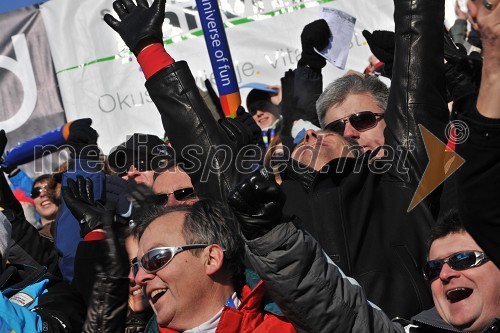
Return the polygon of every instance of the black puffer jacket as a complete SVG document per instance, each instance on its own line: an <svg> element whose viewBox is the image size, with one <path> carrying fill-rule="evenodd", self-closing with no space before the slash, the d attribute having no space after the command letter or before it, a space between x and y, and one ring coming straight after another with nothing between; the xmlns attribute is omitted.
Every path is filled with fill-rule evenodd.
<svg viewBox="0 0 500 333"><path fill-rule="evenodd" d="M396 49L389 101L384 118L386 122L385 143L392 151L389 155L391 162L380 161L370 164L366 155L356 161L352 159L340 159L332 161L320 172L298 173L293 171L286 174L282 187L287 195L286 212L300 217L303 222L303 227L315 237L331 258L346 274L355 278L363 288L369 300L381 307L391 317L409 317L432 306L430 293L421 273L421 266L426 260L426 240L437 211L437 195L429 198L411 211L407 212L411 201L428 161L423 140L418 126L422 125L445 142L445 126L448 119L443 68L443 38L441 34L445 2L433 0L395 0Z"/></svg>

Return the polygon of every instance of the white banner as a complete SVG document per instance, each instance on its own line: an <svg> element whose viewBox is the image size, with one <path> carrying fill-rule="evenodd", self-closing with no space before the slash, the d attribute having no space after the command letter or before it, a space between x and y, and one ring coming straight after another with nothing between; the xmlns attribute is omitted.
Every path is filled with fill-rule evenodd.
<svg viewBox="0 0 500 333"><path fill-rule="evenodd" d="M125 140L127 135L138 132L163 135L160 117L144 86L144 78L137 63L117 34L105 24L102 18L105 13L113 13L111 0L52 0L42 5L42 15L45 23L67 119L90 117L94 120L94 126L100 135L99 143L105 153ZM301 52L300 33L305 25L320 18L322 6L339 9L357 18L346 70L353 69L362 72L367 65L370 51L361 33L362 30L394 30L392 0L345 0L295 1L291 3L281 1L225 0L221 2L223 19L228 27L227 34L239 84L258 82L269 84L279 84L281 77L286 70L296 67ZM215 86L205 44L201 32L194 0L166 4L166 21L163 28L164 38L168 38L166 48L175 60L187 60L199 87L204 90L203 81L208 77ZM323 71L325 84L345 73L328 63ZM242 99L245 100L248 90L241 90Z"/></svg>

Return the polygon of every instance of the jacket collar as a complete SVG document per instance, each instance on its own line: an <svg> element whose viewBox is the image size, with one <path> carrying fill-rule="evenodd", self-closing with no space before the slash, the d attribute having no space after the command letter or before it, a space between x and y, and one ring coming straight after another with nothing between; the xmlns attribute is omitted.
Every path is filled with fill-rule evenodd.
<svg viewBox="0 0 500 333"><path fill-rule="evenodd" d="M11 294L15 294L16 292L25 288L26 287L39 281L46 275L47 271L46 267L38 265L38 266L25 265L9 264L4 272L0 276L0 288L5 296L10 297Z"/></svg>
<svg viewBox="0 0 500 333"><path fill-rule="evenodd" d="M361 167L362 164L368 164L371 151L369 151L357 158L345 157L335 159L326 164L318 171L306 166L295 160L290 158L287 162L283 172L281 172L282 179L290 179L299 182L307 192L310 192L318 182L325 178L330 178L337 184L338 184L351 173L356 167ZM358 166L356 165L362 163Z"/></svg>
<svg viewBox="0 0 500 333"><path fill-rule="evenodd" d="M414 324L418 324L420 326L426 326L435 328L439 328L445 332L464 332L459 330L443 320L439 315L435 307L430 309L422 312L413 317L412 320Z"/></svg>
<svg viewBox="0 0 500 333"><path fill-rule="evenodd" d="M246 285L242 289L240 306L236 309L224 306L218 327L223 331L236 332L242 327L250 326L248 322L262 321L264 319L265 313L261 308L261 304L265 291L265 287L263 281L259 281L253 289ZM176 333L177 331L171 329L158 327L156 316L153 316L147 326L145 332L150 333L158 332L161 333Z"/></svg>

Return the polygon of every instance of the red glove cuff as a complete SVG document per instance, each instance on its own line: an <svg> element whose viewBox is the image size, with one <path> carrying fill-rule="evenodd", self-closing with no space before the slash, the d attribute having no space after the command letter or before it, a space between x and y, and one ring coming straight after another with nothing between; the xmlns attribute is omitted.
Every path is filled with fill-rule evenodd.
<svg viewBox="0 0 500 333"><path fill-rule="evenodd" d="M101 240L105 239L106 235L106 232L104 231L99 230L95 230L90 232L84 237L85 242L86 241L94 241Z"/></svg>
<svg viewBox="0 0 500 333"><path fill-rule="evenodd" d="M145 78L148 79L152 76L157 72L166 67L174 63L175 61L166 51L161 43L155 43L148 46L141 51L137 56L137 60L141 67L143 71Z"/></svg>

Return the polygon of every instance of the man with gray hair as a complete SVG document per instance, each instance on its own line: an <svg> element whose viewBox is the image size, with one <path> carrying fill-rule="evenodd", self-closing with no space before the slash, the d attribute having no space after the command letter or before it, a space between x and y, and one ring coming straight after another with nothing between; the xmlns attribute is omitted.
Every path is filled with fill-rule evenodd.
<svg viewBox="0 0 500 333"><path fill-rule="evenodd" d="M355 139L364 150L373 150L384 144L384 130L386 126L383 116L384 111L387 107L387 103L389 94L389 90L385 84L376 77L373 76L363 77L354 74L339 78L329 84L317 100L316 105L317 112L320 123L322 129L337 133L345 137Z"/></svg>
<svg viewBox="0 0 500 333"><path fill-rule="evenodd" d="M300 218L302 225L320 244L332 261L346 273L359 281L369 300L381 307L391 317L409 317L431 306L432 300L427 284L421 275L421 264L426 259L425 240L439 209L438 195L433 195L409 211L409 207L428 160L423 139L418 130L421 124L443 142L449 114L447 109L443 65L443 45L441 32L444 13L444 2L433 0L395 0L395 16L396 24L394 65L390 93L384 83L373 77L348 76L337 80L328 86L317 102L317 109L322 131L307 130L303 141L294 150L291 162L283 173L281 187L287 196L284 208L286 215L294 215ZM356 141L364 153L358 156L351 156L349 141Z"/></svg>
<svg viewBox="0 0 500 333"><path fill-rule="evenodd" d="M269 332L295 333L296 329L282 316L266 311L263 301L264 285L260 282L252 290L245 282L243 258L244 246L237 223L224 205L212 201L200 200L191 205L186 205L162 208L154 207L133 232L139 240L137 259L133 267L136 282L143 287L156 314L146 328L144 332L157 332L167 328L179 332L235 332L248 331L264 333Z"/></svg>

